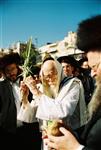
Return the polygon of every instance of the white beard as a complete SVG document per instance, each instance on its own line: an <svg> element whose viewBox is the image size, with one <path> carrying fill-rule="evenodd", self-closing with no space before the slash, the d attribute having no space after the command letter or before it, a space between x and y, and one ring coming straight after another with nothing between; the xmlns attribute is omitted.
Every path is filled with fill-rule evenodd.
<svg viewBox="0 0 101 150"><path fill-rule="evenodd" d="M91 116L96 112L98 107L101 106L101 77L97 78L96 84L97 86L95 90L91 100L89 104L88 105L88 115L89 119L93 117Z"/></svg>
<svg viewBox="0 0 101 150"><path fill-rule="evenodd" d="M56 86L50 86L49 89L50 87L50 91L53 98L57 97L57 95Z"/></svg>

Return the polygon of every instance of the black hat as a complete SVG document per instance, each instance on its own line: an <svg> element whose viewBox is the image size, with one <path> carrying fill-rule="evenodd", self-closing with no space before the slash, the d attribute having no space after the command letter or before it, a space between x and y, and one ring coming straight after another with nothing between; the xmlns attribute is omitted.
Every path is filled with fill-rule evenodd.
<svg viewBox="0 0 101 150"><path fill-rule="evenodd" d="M97 49L101 51L101 15L96 15L98 16L94 16L80 22L77 30L77 44L76 42L78 49L79 49L83 51L88 52L89 50L93 50Z"/></svg>
<svg viewBox="0 0 101 150"><path fill-rule="evenodd" d="M21 58L19 54L14 52L10 52L12 53L6 54L2 57L2 65L1 63L2 67L3 68L4 68L8 65L15 63L15 64L20 65L21 63Z"/></svg>
<svg viewBox="0 0 101 150"><path fill-rule="evenodd" d="M48 60L54 60L54 59L49 53L45 52L45 55L43 59L43 63Z"/></svg>
<svg viewBox="0 0 101 150"><path fill-rule="evenodd" d="M69 55L65 56L62 56L56 59L61 63L62 62L63 62L67 63L74 67L75 68L79 68L79 66L78 62L73 56Z"/></svg>

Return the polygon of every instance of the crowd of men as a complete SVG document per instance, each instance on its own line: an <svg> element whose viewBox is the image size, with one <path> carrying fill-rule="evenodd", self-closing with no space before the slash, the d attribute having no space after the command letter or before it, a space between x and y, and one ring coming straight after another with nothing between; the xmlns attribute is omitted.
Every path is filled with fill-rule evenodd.
<svg viewBox="0 0 101 150"><path fill-rule="evenodd" d="M62 56L57 59L52 57L51 54L44 58L40 68L34 67L33 66L34 70L32 70L30 75L24 79L22 75L23 70L21 67L21 58L19 54L11 52L0 57L0 135L1 143L5 149L7 143L8 148L12 149L12 143L14 143L17 148L43 150L53 149L58 150L96 150L100 149L101 137L101 124L100 126L101 118L101 105L100 101L101 96L100 92L101 80L101 39L101 15L97 15L89 18L80 22L78 26L77 33L77 46L80 50L85 51L86 57L78 61L72 56ZM71 131L68 130L63 127L59 129L63 135L61 136L55 136L48 134L46 129L50 122L55 120L61 120L65 125L70 127Z"/></svg>

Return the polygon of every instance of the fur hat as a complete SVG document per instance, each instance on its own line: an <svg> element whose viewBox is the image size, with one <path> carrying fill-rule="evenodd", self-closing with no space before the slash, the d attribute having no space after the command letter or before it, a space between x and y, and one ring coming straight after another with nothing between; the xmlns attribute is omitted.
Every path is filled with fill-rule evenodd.
<svg viewBox="0 0 101 150"><path fill-rule="evenodd" d="M3 70L6 66L11 64L14 63L18 65L22 64L21 63L21 59L19 54L17 53L12 52L8 54L5 54L2 58L2 63L0 65L2 66Z"/></svg>
<svg viewBox="0 0 101 150"><path fill-rule="evenodd" d="M89 52L87 51L94 49L92 50L96 49L101 50L101 15L97 15L82 21L83 22L79 23L77 33L77 45L78 49L83 50L81 51Z"/></svg>

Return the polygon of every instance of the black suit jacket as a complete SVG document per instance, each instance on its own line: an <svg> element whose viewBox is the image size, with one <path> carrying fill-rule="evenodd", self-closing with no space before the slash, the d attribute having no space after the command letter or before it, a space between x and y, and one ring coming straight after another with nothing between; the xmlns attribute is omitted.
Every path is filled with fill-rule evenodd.
<svg viewBox="0 0 101 150"><path fill-rule="evenodd" d="M17 127L17 113L14 96L13 94L12 87L9 81L5 79L5 80L0 82L0 146L2 143L2 146L5 150L7 146L10 149L12 149L12 142L15 146L16 145L17 150L19 147L23 149L28 149L32 150L34 149L41 150L41 135L39 130L39 126L38 122L28 123L23 122L22 125L23 126ZM32 100L32 95L30 92L29 99Z"/></svg>
<svg viewBox="0 0 101 150"><path fill-rule="evenodd" d="M12 92L12 88L9 82L9 80L8 82L5 78L5 80L0 82L0 130L2 134L4 132L15 133L16 129L16 113L17 113L15 104L14 99L13 93Z"/></svg>
<svg viewBox="0 0 101 150"><path fill-rule="evenodd" d="M83 148L83 150L100 150L101 148L101 107L99 107L95 114L94 114L92 118L85 126L83 130L80 130L83 132L79 132L80 142L82 144L86 147ZM79 129L78 131L80 131Z"/></svg>

